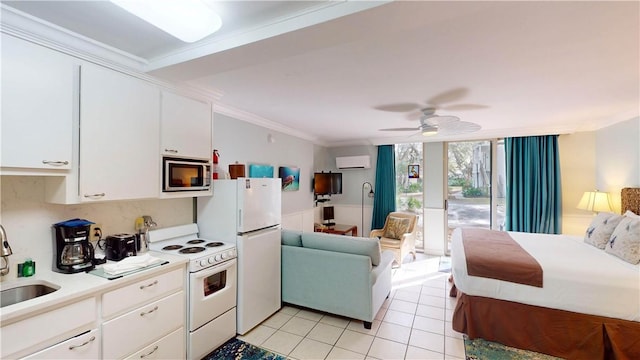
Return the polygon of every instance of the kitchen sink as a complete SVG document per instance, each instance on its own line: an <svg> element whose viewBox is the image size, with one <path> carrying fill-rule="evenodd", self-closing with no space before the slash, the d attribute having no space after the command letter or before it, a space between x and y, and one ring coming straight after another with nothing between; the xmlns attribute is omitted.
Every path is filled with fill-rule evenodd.
<svg viewBox="0 0 640 360"><path fill-rule="evenodd" d="M17 284L8 288L3 288L0 292L0 307L4 307L32 299L57 291L60 287L56 285L41 281L36 283L26 284Z"/></svg>

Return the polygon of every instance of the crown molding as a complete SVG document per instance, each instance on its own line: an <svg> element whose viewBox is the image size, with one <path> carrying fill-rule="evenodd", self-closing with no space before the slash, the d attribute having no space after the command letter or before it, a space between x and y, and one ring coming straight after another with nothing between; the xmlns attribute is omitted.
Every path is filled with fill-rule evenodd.
<svg viewBox="0 0 640 360"><path fill-rule="evenodd" d="M136 77L167 89L176 91L202 100L211 102L219 100L223 94L219 91L186 84L181 85L167 82L151 76L143 72L148 63L146 60L96 41L2 4L0 4L0 30L4 33L65 54L70 56L115 70L128 75Z"/></svg>
<svg viewBox="0 0 640 360"><path fill-rule="evenodd" d="M305 133L299 131L251 113L217 101L213 106L214 113L218 113L243 121L259 126L276 131L318 144L316 145L327 146L318 137Z"/></svg>
<svg viewBox="0 0 640 360"><path fill-rule="evenodd" d="M147 66L148 61L112 47L106 45L58 26L10 7L0 3L1 30L6 33L61 52L103 65L112 66L122 66L141 71Z"/></svg>

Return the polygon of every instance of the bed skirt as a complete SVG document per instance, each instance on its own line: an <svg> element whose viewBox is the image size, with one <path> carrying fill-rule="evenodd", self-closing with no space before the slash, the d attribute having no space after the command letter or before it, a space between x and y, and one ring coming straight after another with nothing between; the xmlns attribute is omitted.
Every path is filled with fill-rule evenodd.
<svg viewBox="0 0 640 360"><path fill-rule="evenodd" d="M470 339L480 338L516 348L538 352L567 359L640 359L640 322L630 321L577 313L476 296L470 296L457 291L457 304L453 315L452 326L454 330L468 335Z"/></svg>

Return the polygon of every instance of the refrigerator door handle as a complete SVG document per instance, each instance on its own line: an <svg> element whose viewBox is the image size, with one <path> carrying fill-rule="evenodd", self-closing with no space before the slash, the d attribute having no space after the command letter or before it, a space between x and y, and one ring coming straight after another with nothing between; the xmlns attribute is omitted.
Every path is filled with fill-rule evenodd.
<svg viewBox="0 0 640 360"><path fill-rule="evenodd" d="M241 228L243 226L242 221L243 217L242 219L242 209L238 209L238 226Z"/></svg>

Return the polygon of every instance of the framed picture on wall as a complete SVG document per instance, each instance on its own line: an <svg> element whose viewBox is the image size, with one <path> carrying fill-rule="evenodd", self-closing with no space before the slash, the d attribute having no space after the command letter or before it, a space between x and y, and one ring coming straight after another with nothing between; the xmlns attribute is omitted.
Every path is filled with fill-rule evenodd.
<svg viewBox="0 0 640 360"><path fill-rule="evenodd" d="M279 167L279 176L282 180L282 191L298 191L299 189L300 169L297 167Z"/></svg>
<svg viewBox="0 0 640 360"><path fill-rule="evenodd" d="M274 170L273 166L261 164L250 164L249 167L249 177L252 178L273 178Z"/></svg>
<svg viewBox="0 0 640 360"><path fill-rule="evenodd" d="M419 171L419 165L408 165L408 175L409 179L418 179L420 178Z"/></svg>

